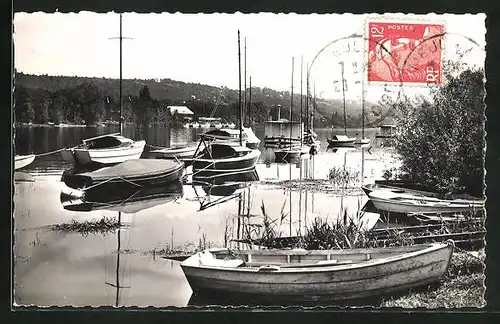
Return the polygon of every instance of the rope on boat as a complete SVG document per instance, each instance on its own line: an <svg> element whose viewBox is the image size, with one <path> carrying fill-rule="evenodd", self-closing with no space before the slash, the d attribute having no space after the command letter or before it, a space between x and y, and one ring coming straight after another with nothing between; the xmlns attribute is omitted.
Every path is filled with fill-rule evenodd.
<svg viewBox="0 0 500 324"><path fill-rule="evenodd" d="M37 157L46 156L44 155L49 155L61 152L61 151L66 150L72 149L76 147L75 145L75 147L67 148L62 148L57 150L44 153L37 154L33 154Z"/></svg>
<svg viewBox="0 0 500 324"><path fill-rule="evenodd" d="M131 184L139 187L143 187L144 186L134 183L134 182L121 177L115 177L108 179L104 181L88 187L81 189L84 191L97 187L113 180L121 180Z"/></svg>
<svg viewBox="0 0 500 324"><path fill-rule="evenodd" d="M213 162L207 165L207 166L203 168L198 170L198 171L192 173L191 175L193 175L193 176L205 170L214 165L215 165L215 162Z"/></svg>
<svg viewBox="0 0 500 324"><path fill-rule="evenodd" d="M165 149L166 147L155 146L150 144L147 144L146 142L146 146L147 146L154 149Z"/></svg>

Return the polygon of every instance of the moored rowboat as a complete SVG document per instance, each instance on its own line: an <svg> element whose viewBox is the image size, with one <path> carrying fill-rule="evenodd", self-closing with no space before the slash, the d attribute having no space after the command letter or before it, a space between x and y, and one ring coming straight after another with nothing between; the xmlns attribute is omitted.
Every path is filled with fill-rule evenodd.
<svg viewBox="0 0 500 324"><path fill-rule="evenodd" d="M405 214L414 213L449 213L469 211L476 209L484 208L484 201L477 201L461 199L445 200L436 198L404 193L399 193L389 189L380 189L369 192L369 197L375 207L379 210Z"/></svg>
<svg viewBox="0 0 500 324"><path fill-rule="evenodd" d="M353 299L379 295L420 286L438 281L447 271L454 248L453 242L442 244L433 244L383 248L342 250L319 250L315 251L297 250L239 250L233 253L227 249L211 249L196 253L181 263L182 270L195 294L213 293L230 296L246 296L260 300L326 301L328 300Z"/></svg>

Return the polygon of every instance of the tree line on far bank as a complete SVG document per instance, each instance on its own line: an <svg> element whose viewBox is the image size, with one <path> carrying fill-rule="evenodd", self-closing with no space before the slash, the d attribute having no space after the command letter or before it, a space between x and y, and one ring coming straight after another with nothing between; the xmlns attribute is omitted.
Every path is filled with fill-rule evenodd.
<svg viewBox="0 0 500 324"><path fill-rule="evenodd" d="M85 124L89 125L110 120L119 121L119 95L116 79L51 76L39 76L17 73L14 94L14 109L15 121L21 123L47 124L48 123ZM177 124L184 121L181 116L172 116L165 107L172 105L186 106L193 111L196 117L210 117L217 103L217 109L213 117L222 117L225 121L238 123L238 94L236 90L218 88L205 85L186 83L166 79L158 81L150 80L123 80L122 116L124 121L136 124L161 124L168 125ZM255 125L271 118L276 119L278 115L278 106L282 106L280 116L289 119L289 94L266 88L252 88L252 101L244 110L244 123L248 124L247 111ZM315 127L343 127L343 118L342 107L337 103L325 100L318 100L315 107L314 122ZM347 127L359 127L361 123L361 114L357 106L350 104L347 108ZM300 95L296 95L292 119L297 122L300 117ZM365 116L365 124L373 123L381 114L370 113ZM305 110L302 117L305 119Z"/></svg>

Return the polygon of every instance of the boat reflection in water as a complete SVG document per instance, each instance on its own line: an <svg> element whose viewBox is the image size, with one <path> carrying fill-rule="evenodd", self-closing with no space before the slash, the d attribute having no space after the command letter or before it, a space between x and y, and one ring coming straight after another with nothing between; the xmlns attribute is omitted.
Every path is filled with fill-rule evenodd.
<svg viewBox="0 0 500 324"><path fill-rule="evenodd" d="M123 188L120 190L111 190L104 194L97 188L87 190L84 195L76 198L65 192L61 192L61 202L64 209L72 211L78 211L87 212L97 210L104 210L117 211L125 213L135 213L152 207L157 205L164 204L183 197L183 187L180 181L170 183L164 187L138 188L127 187L128 189Z"/></svg>
<svg viewBox="0 0 500 324"><path fill-rule="evenodd" d="M192 183L197 199L200 203L200 211L222 203L239 197L243 189L249 188L252 183L259 180L258 172L254 169L232 175L221 175L217 177L209 178L193 176ZM205 196L200 196L197 188L201 187L205 194Z"/></svg>
<svg viewBox="0 0 500 324"><path fill-rule="evenodd" d="M121 289L132 287L123 283L124 271L120 268L126 260L122 260L123 257L127 258L127 255L122 255L122 213L129 214L135 214L141 211L151 208L155 206L162 205L175 201L183 196L183 184L179 181L173 181L162 187L131 188L119 190L109 190L106 195L97 187L86 190L84 196L76 198L64 192L61 192L60 199L63 208L70 211L83 212L88 212L100 210L114 211L118 213L118 223L116 253L112 253L116 256L116 262L114 272L115 279L111 281L105 281L106 285L112 287L116 290L115 297L113 304L116 308L120 306ZM124 250L128 250L127 246Z"/></svg>

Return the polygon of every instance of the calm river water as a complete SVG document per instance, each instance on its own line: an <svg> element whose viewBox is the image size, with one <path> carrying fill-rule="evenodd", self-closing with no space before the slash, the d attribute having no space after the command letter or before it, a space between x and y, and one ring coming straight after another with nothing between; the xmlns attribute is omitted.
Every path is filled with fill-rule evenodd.
<svg viewBox="0 0 500 324"><path fill-rule="evenodd" d="M250 214L256 220L262 219L262 205L271 218L279 217L283 209L289 216L287 222L281 229L283 236L300 234L315 217L335 220L344 208L352 215L368 200L361 190L349 190L349 195L342 191L327 193L308 190L292 190L278 186L272 181L304 178L327 179L330 168L346 168L360 173L364 156L364 184L380 178L384 168L390 168L394 162L391 147L382 147L375 137L376 129L369 129L364 132L372 140L372 147L369 151L359 148L327 150L326 138L332 135L332 130L316 130L322 142L320 152L313 157L306 156L298 164L278 164L273 162L273 150L261 148L263 154L256 168L259 179L228 194L209 194L202 186L184 185L176 199L167 199L151 207L132 214L121 213L122 220L127 226L118 233L81 235L77 233L55 231L50 228L54 225L73 221L98 220L104 217L117 217L118 212L106 209L81 212L65 210L60 197L63 184L60 180L63 171L69 167L58 154L37 157L34 163L21 171L31 174L33 180L15 182L15 248L15 274L14 285L15 302L20 305L127 306L176 306L180 307L192 304L190 287L183 274L178 262L162 258L150 252L174 245L174 249L193 249L202 242L213 247L221 247L225 240L238 237L237 226L238 213ZM84 138L118 131L117 128L100 127L94 128L61 128L34 127L16 129L15 145L17 154L35 153L39 154L78 144ZM205 129L170 129L162 127L152 127L141 130L126 126L123 135L136 139L145 139L149 145L166 146L193 142ZM361 130L348 130L349 135L361 134ZM263 129L256 129L256 135L263 139ZM120 243L119 263L117 259L118 239ZM336 130L336 134L342 134L343 130Z"/></svg>

